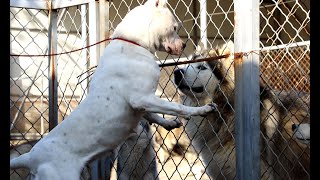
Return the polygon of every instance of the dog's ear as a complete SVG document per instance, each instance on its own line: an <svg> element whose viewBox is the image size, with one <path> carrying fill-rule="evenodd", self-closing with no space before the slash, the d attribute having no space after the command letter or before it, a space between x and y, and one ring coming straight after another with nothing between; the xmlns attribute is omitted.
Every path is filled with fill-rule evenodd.
<svg viewBox="0 0 320 180"><path fill-rule="evenodd" d="M202 55L203 54L204 46L202 42L199 42L195 50L193 55L194 57L198 57Z"/></svg>
<svg viewBox="0 0 320 180"><path fill-rule="evenodd" d="M156 7L166 8L167 6L167 0L149 0L145 3L148 4L150 4Z"/></svg>
<svg viewBox="0 0 320 180"><path fill-rule="evenodd" d="M200 41L197 46L196 48L196 52L199 53L204 50L204 46L203 42Z"/></svg>
<svg viewBox="0 0 320 180"><path fill-rule="evenodd" d="M224 55L234 53L234 45L233 41L229 40L229 41L221 45L221 44L217 46L218 55Z"/></svg>

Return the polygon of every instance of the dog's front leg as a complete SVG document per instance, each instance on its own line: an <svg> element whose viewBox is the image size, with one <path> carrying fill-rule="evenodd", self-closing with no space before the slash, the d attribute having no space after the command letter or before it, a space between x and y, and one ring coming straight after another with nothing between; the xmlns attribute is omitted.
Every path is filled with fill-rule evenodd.
<svg viewBox="0 0 320 180"><path fill-rule="evenodd" d="M147 111L143 117L151 124L154 123L158 124L162 126L167 130L169 131L175 128L180 128L178 127L182 126L181 120L180 122L177 117L175 120L170 121L165 119L154 113L148 112Z"/></svg>
<svg viewBox="0 0 320 180"><path fill-rule="evenodd" d="M154 95L136 95L131 97L129 101L129 102L133 109L141 111L143 111L155 113L167 114L176 116L180 116L188 119L190 116L199 115L205 115L209 112L215 110L217 105L215 104L209 104L204 106L196 107L187 106L180 104L172 102L171 102L161 99Z"/></svg>

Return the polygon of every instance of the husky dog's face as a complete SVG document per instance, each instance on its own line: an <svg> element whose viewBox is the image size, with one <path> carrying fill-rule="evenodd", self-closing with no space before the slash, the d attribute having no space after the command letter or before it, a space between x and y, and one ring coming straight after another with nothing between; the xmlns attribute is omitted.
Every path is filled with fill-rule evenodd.
<svg viewBox="0 0 320 180"><path fill-rule="evenodd" d="M306 147L309 145L310 141L310 124L309 103L309 97L307 94L303 95L302 91L299 96L294 94L295 93L280 94L279 96L282 101L282 102L286 109L285 111L286 111L284 119L286 132L284 133L287 133L293 138L291 139L298 143L300 147Z"/></svg>
<svg viewBox="0 0 320 180"><path fill-rule="evenodd" d="M297 124L293 123L295 124L292 124L293 137L295 138L302 143L307 144L311 143L310 142L310 125L309 123L305 123Z"/></svg>
<svg viewBox="0 0 320 180"><path fill-rule="evenodd" d="M310 100L308 95L301 95L298 100L294 100L294 105L296 105L289 109L292 113L291 118L291 122L293 122L292 127L291 125L293 136L293 138L297 139L299 142L304 144L309 145L310 141L310 115L308 109L309 111L309 104Z"/></svg>
<svg viewBox="0 0 320 180"><path fill-rule="evenodd" d="M217 89L219 81L215 75L213 74L211 69L208 64L203 62L198 62L200 63L195 63L187 65L178 69L174 71L174 81L177 87L186 95L190 97L194 97L199 98L205 96L213 94L216 89Z"/></svg>
<svg viewBox="0 0 320 180"><path fill-rule="evenodd" d="M185 65L181 67L174 71L174 82L181 92L189 97L193 97L199 99L207 98L211 98L218 89L219 85L228 86L232 91L234 83L234 70L232 65L233 59L231 55L229 58L225 58L220 60L215 60L209 63L207 62L201 62ZM231 41L221 45L209 51L208 49L204 49L202 44L198 45L194 55L190 59L197 59L209 57L213 57L226 54L230 54L233 50L233 42Z"/></svg>

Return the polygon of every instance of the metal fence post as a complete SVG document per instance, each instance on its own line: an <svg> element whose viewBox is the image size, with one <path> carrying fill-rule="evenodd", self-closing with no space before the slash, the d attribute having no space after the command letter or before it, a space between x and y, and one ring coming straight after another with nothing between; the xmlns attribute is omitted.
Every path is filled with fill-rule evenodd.
<svg viewBox="0 0 320 180"><path fill-rule="evenodd" d="M97 20L96 13L97 9L96 2L94 1L89 3L89 44L91 44L96 43L98 39L97 38L97 26L96 22ZM90 54L90 62L89 64L91 67L97 65L97 56L98 58L97 51L97 46L93 46L89 48Z"/></svg>
<svg viewBox="0 0 320 180"><path fill-rule="evenodd" d="M106 22L106 13L108 13L108 9L106 7L106 3L110 3L105 1L107 0L99 0L99 29L98 27L99 34L99 38L97 39L101 40L106 39L106 31L107 33L106 27L106 23L110 23L108 22ZM104 42L100 44L99 49L99 57L102 56L104 49L106 45L106 42Z"/></svg>
<svg viewBox="0 0 320 180"><path fill-rule="evenodd" d="M235 58L235 94L236 128L235 126L236 136L236 157L237 179L242 180L255 180L260 179L260 147L259 143L260 133L260 121L259 80L259 55L255 53L249 53L239 58ZM239 0L235 0L234 5L235 13L234 17L235 31L234 35L235 47L235 52L250 52L259 48L259 0L249 0L245 1Z"/></svg>
<svg viewBox="0 0 320 180"><path fill-rule="evenodd" d="M201 42L203 43L205 50L207 47L208 42L207 39L207 29L208 25L207 18L207 0L200 0L200 29L201 33L200 36Z"/></svg>
<svg viewBox="0 0 320 180"><path fill-rule="evenodd" d="M49 76L48 74L49 80L49 131L51 131L58 123L58 107L57 103L58 99L58 93L57 88L58 84L57 79L57 61L56 56L49 56L48 61L49 59ZM48 37L49 45L49 49L48 54L53 54L57 52L57 31L58 11L55 9L50 9L49 12L49 28Z"/></svg>

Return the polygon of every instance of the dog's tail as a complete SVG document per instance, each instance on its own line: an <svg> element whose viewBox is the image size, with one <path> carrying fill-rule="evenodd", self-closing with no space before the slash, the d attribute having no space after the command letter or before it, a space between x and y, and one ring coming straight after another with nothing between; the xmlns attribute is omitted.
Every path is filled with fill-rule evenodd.
<svg viewBox="0 0 320 180"><path fill-rule="evenodd" d="M10 167L11 169L24 168L29 168L28 166L30 159L29 153L24 153L26 154L23 154L10 160Z"/></svg>

